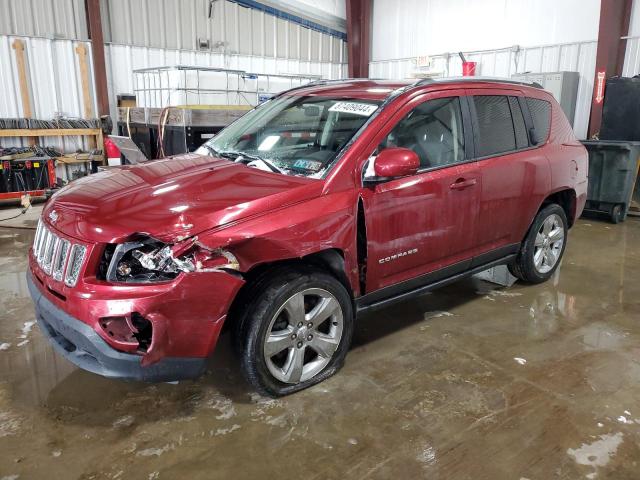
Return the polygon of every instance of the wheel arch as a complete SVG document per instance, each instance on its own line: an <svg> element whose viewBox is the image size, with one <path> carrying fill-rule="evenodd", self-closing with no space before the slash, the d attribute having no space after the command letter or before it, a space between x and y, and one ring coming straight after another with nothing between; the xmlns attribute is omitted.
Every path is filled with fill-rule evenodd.
<svg viewBox="0 0 640 480"><path fill-rule="evenodd" d="M526 239L535 220L539 212L547 206L551 204L558 204L564 211L568 222L567 229L571 228L575 222L576 210L577 206L576 193L572 188L563 188L551 193L543 199L535 213L530 221L528 226L522 238L522 243Z"/></svg>
<svg viewBox="0 0 640 480"><path fill-rule="evenodd" d="M354 292L346 272L345 255L342 250L335 248L330 248L312 253L301 257L278 260L259 264L242 274L245 282L236 295L229 309L224 328L227 329L236 322L240 321L243 316L243 308L255 294L256 289L259 289L261 284L269 279L278 270L297 268L301 269L318 268L330 274L344 286L353 301Z"/></svg>
<svg viewBox="0 0 640 480"><path fill-rule="evenodd" d="M545 198L542 203L536 214L548 205L554 203L562 207L566 215L568 223L568 228L571 228L575 222L576 218L577 197L575 189L570 188L564 188L552 193Z"/></svg>

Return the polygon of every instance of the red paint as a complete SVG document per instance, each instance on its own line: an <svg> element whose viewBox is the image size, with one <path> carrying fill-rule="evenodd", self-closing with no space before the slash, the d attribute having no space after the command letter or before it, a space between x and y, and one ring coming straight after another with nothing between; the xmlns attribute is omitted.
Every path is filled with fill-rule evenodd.
<svg viewBox="0 0 640 480"><path fill-rule="evenodd" d="M22 196L27 194L31 197L44 197L46 192L43 190L33 190L29 191L20 191L16 192L0 193L0 200L20 200Z"/></svg>
<svg viewBox="0 0 640 480"><path fill-rule="evenodd" d="M387 148L378 155L374 166L375 170L376 176L381 177L401 177L415 174L420 166L420 161L418 156L413 150L405 148Z"/></svg>
<svg viewBox="0 0 640 480"><path fill-rule="evenodd" d="M571 220L580 215L586 201L587 155L550 93L526 86L498 84L480 80L471 82L432 83L411 88L390 101L348 148L325 179L302 178L261 171L222 159L190 154L134 166L125 166L77 180L54 195L43 210L43 220L57 233L87 246L88 254L77 285L72 289L44 274L30 254L30 268L37 278L36 285L52 303L95 329L113 348L119 348L97 323L101 317L126 316L136 311L153 323L153 342L143 361L147 365L165 357L205 357L212 352L230 306L245 280L223 271L183 273L174 280L157 284L110 284L95 277L106 244L121 242L138 231L171 243L193 235L206 248L226 248L238 258L241 273L281 260L292 260L330 249L341 253L354 297L460 262L471 262L475 256L522 240L542 202L555 191L570 190L576 197ZM397 122L421 102L441 97L478 95L489 93L540 98L552 103L551 133L541 147L417 173L415 155L401 149L380 152L377 173L397 177L378 184L362 184L363 166ZM407 83L366 81L316 86L294 91L290 94L382 99ZM360 291L356 246L358 201L364 205L368 244L366 292ZM412 252L389 263L378 260L401 252ZM50 226L49 215L54 208L59 218Z"/></svg>

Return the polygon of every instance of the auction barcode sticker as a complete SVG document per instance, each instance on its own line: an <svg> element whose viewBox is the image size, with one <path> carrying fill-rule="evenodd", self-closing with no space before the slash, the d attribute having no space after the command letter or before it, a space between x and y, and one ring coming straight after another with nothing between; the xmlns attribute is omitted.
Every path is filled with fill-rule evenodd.
<svg viewBox="0 0 640 480"><path fill-rule="evenodd" d="M364 116L370 116L376 109L377 111L378 106L374 104L370 104L351 102L338 102L328 109L333 112L349 113Z"/></svg>

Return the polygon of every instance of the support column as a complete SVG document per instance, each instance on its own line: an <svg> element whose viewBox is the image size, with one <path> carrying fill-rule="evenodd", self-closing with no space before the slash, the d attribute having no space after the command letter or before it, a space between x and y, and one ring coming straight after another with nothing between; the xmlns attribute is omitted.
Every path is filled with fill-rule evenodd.
<svg viewBox="0 0 640 480"><path fill-rule="evenodd" d="M369 73L370 43L370 36L372 12L372 0L346 0L347 32L348 72L350 78L368 77Z"/></svg>
<svg viewBox="0 0 640 480"><path fill-rule="evenodd" d="M607 78L622 74L626 42L620 38L628 35L630 17L632 4L632 0L601 0L600 18L596 62L596 68L589 125L589 138L600 131L602 116L604 96L604 87Z"/></svg>
<svg viewBox="0 0 640 480"><path fill-rule="evenodd" d="M100 0L85 0L86 4L87 20L88 24L89 36L91 40L92 58L93 69L95 81L96 96L98 111L98 116L109 115L109 104L105 57L104 44L100 7Z"/></svg>

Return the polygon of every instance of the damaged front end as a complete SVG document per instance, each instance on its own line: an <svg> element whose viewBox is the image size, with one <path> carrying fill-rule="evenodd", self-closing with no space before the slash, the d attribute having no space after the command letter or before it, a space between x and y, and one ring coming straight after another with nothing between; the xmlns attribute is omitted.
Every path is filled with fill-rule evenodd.
<svg viewBox="0 0 640 480"><path fill-rule="evenodd" d="M199 243L197 237L192 237L172 244L168 244L146 235L137 235L129 241L119 244L109 244L105 250L99 268L99 278L114 283L150 283L170 281L176 278L180 273L203 272L219 270L228 271L238 271L240 267L238 260L231 252L223 249L211 249Z"/></svg>

